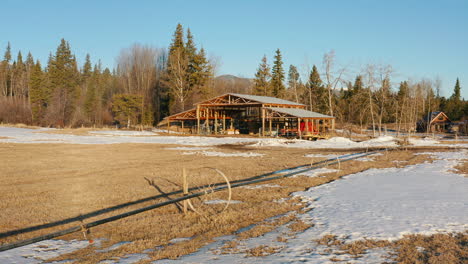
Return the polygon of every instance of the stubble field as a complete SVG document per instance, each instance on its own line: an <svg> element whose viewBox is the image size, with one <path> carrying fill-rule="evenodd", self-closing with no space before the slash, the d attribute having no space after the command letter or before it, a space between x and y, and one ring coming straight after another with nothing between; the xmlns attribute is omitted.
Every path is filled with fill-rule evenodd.
<svg viewBox="0 0 468 264"><path fill-rule="evenodd" d="M204 167L212 167L220 170L232 181L243 179L265 173L322 160L326 158L306 158L305 154L342 154L350 152L335 150L331 151L267 147L263 148L235 145L223 145L213 148L219 153L255 152L264 156L238 157L208 156L199 154L185 155L186 149L177 149L176 145L137 144L82 145L74 144L9 144L0 144L0 191L2 195L0 206L0 232L42 224L80 215L96 210L159 194L179 190L182 183L182 167L187 170L190 187L214 182L208 178L200 179L199 175ZM231 204L227 210L221 214L203 217L193 212L184 215L177 206L171 205L93 228L88 239L101 240L98 248L106 248L118 242L132 241L112 251L96 251L96 247L89 247L54 258L60 260L72 259L82 263L93 263L156 248L148 254L149 258L140 262L177 257L193 252L220 236L236 233L238 238L226 246L226 250L235 249L236 241L263 235L278 226L291 223L291 236L313 226L302 221L295 216L306 208L300 200L290 198L291 193L336 180L343 176L373 168L401 167L432 161L431 155L414 155L417 151L389 151L368 161L352 161L328 167L339 171L324 173L319 177L300 176L268 182L281 188L234 188L232 200L240 202ZM1 244L43 234L79 224L75 223L0 240ZM85 223L142 206L138 205L84 220ZM272 254L276 249L260 247L246 255ZM63 237L65 239L83 239L81 232ZM177 243L170 241L181 237L191 239ZM256 227L242 232L238 231L252 225ZM273 222L265 220L276 216L280 217ZM150 186L145 178L152 180L155 186ZM219 199L223 198L227 194L219 193ZM459 170L465 170L467 166L461 166ZM150 200L146 205L156 202ZM167 198L158 199L163 202Z"/></svg>

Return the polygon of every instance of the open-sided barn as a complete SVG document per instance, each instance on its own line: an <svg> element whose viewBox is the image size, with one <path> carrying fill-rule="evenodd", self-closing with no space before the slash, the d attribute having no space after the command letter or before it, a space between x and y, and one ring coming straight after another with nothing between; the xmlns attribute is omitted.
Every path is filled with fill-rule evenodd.
<svg viewBox="0 0 468 264"><path fill-rule="evenodd" d="M280 135L281 136L316 137L333 130L335 126L335 117L306 110L305 105L290 101L272 97L232 93L229 93L195 104L195 107L189 110L166 117L165 119L168 125L178 125L183 129L195 134L259 134L265 136L269 135L272 136Z"/></svg>

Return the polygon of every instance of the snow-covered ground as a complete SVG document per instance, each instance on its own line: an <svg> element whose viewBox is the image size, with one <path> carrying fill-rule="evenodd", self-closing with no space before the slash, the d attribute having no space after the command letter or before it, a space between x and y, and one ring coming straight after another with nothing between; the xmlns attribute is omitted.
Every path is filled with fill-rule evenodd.
<svg viewBox="0 0 468 264"><path fill-rule="evenodd" d="M241 248L247 249L262 245L282 248L276 253L263 257L245 257L245 253L217 254L224 242L234 239L234 235L223 237L194 253L175 260L162 260L154 263L296 263L300 262L317 263L330 263L330 258L344 259L352 263L380 263L386 260L386 249L369 250L362 258L354 259L348 255L327 253L327 247L318 245L313 241L327 234L336 235L349 241L361 238L395 240L406 234L429 234L441 232L455 232L468 230L468 210L466 210L468 201L468 178L452 172L452 168L462 160L468 158L468 151L462 150L457 152L426 153L437 159L432 163L425 163L399 168L373 169L347 176L340 180L292 194L307 202L312 210L299 216L303 221L315 224L315 226L293 236L288 236L287 226L282 226L263 236L242 241ZM58 240L51 240L0 253L0 263L40 263L45 259L88 246L87 241L76 241L66 242ZM132 263L148 257L144 251L140 254L132 254L116 260L109 260L102 263ZM285 236L289 239L285 242L277 241L279 236ZM149 249L145 252L153 251L158 249Z"/></svg>
<svg viewBox="0 0 468 264"><path fill-rule="evenodd" d="M432 163L414 165L403 168L372 169L345 177L341 180L293 194L307 202L312 210L300 216L303 221L314 223L315 226L290 238L287 242L278 242L276 238L288 232L283 226L261 237L249 239L240 243L242 248L251 248L261 245L283 248L277 253L263 257L245 257L245 253L236 253L224 255L214 254L223 246L222 239L178 260L162 260L154 263L287 263L331 263L330 258L334 257L347 260L351 263L380 263L385 261L387 256L385 249L370 250L362 258L353 259L346 255L327 254L325 248L316 244L314 240L328 234L332 234L350 240L366 238L392 240L400 238L406 234L426 234L463 231L468 229L468 212L467 208L468 198L468 178L450 171L460 160L468 158L467 150L457 152L431 153L437 160ZM226 241L234 238L229 236Z"/></svg>
<svg viewBox="0 0 468 264"><path fill-rule="evenodd" d="M329 263L330 256L323 256L313 241L328 233L352 239L366 238L385 239L397 239L406 234L413 233L428 234L438 232L460 231L468 229L468 178L453 173L451 169L461 160L468 158L467 150L460 150L456 152L430 153L437 159L432 163L419 164L401 168L373 169L345 177L337 181L294 194L306 201L313 210L299 217L307 222L313 222L315 226L291 238L286 242L277 242L276 237L280 235L286 227L282 227L259 238L255 238L245 241L245 247L251 247L262 244L285 247L280 251L267 257L245 259L243 254L218 255L213 253L221 247L223 238L193 254L184 257L174 262L187 263L212 263L216 262L243 263L263 263L267 262L282 263L300 262L321 263ZM101 131L88 136L40 133L49 129L32 129L0 127L0 143L62 143L85 144L145 143L188 145L192 147L179 147L175 150L208 153L209 147L222 144L252 143L256 146L275 146L301 148L343 148L392 147L397 145L395 138L388 136L361 142L355 142L345 138L336 137L328 140L315 141L257 138L174 136L160 136L156 134L146 134L118 133ZM50 240L0 253L0 263L40 263L46 259L87 246L88 241L73 241ZM368 253L361 259L348 261L356 263L381 263L384 250L379 249ZM131 263L148 257L144 252L140 254L132 254L118 260L105 263ZM442 145L434 140L415 140L409 142L419 146L427 146ZM307 176L316 177L318 171L311 171ZM465 143L449 146L468 147ZM175 261L164 260L156 263L170 263Z"/></svg>
<svg viewBox="0 0 468 264"><path fill-rule="evenodd" d="M201 151L196 151L184 152L181 154L186 155L198 155L209 156L228 157L259 157L264 155L264 154L249 152L242 152L228 153L213 151L208 151L205 150Z"/></svg>
<svg viewBox="0 0 468 264"><path fill-rule="evenodd" d="M86 241L80 241L74 240L70 241L60 240L48 240L10 250L2 252L0 252L0 263L17 264L32 264L41 263L45 260L59 256L63 254L69 253L88 246L90 242Z"/></svg>
<svg viewBox="0 0 468 264"><path fill-rule="evenodd" d="M154 136L158 134L148 131L136 131L116 130L112 130L110 131L90 131L91 134L97 134L109 136Z"/></svg>
<svg viewBox="0 0 468 264"><path fill-rule="evenodd" d="M256 138L234 137L219 137L185 136L161 136L156 133L147 131L120 131L116 130L106 131L91 131L89 135L76 135L53 133L47 133L47 131L56 130L47 128L35 129L30 129L0 126L0 142L11 143L58 143L81 144L102 144L135 143L172 144L191 146L203 146L207 147L225 144L251 144L258 147L273 146L294 148L327 149L367 148L376 147L393 147L398 146L397 140L391 136L384 136L361 142L357 142L341 137L334 137L327 140L311 141L295 139L291 140L280 138ZM418 146L433 146L468 147L468 141L463 141L458 144L443 145L434 140L411 139L410 142Z"/></svg>

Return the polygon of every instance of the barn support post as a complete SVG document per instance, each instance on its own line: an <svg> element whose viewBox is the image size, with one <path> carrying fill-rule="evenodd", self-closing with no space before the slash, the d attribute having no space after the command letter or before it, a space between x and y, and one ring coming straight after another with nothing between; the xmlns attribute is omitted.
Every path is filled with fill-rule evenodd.
<svg viewBox="0 0 468 264"><path fill-rule="evenodd" d="M200 132L200 107L198 104L196 110L197 126L197 133L199 136Z"/></svg>
<svg viewBox="0 0 468 264"><path fill-rule="evenodd" d="M331 130L334 131L335 131L335 121L334 117L331 121Z"/></svg>
<svg viewBox="0 0 468 264"><path fill-rule="evenodd" d="M300 124L301 120L299 117L297 120L297 127L299 138L302 139L302 133L300 128Z"/></svg>
<svg viewBox="0 0 468 264"><path fill-rule="evenodd" d="M205 125L206 133L211 133L209 124L210 120L209 122L210 113L208 108L206 108L205 111Z"/></svg>
<svg viewBox="0 0 468 264"><path fill-rule="evenodd" d="M308 119L304 119L305 125L305 130L306 134L309 134L310 130L309 132L309 120Z"/></svg>
<svg viewBox="0 0 468 264"><path fill-rule="evenodd" d="M269 116L269 134L271 137L272 133L272 118L273 117Z"/></svg>
<svg viewBox="0 0 468 264"><path fill-rule="evenodd" d="M262 130L261 135L264 136L265 136L264 129L265 131L265 110L262 106Z"/></svg>
<svg viewBox="0 0 468 264"><path fill-rule="evenodd" d="M218 113L216 110L214 113L214 134L217 134L218 126L217 121L218 117Z"/></svg>
<svg viewBox="0 0 468 264"><path fill-rule="evenodd" d="M225 114L223 114L223 132L225 135L226 131L226 121Z"/></svg>
<svg viewBox="0 0 468 264"><path fill-rule="evenodd" d="M168 117L167 128L167 132L169 135L170 131L170 121L171 121Z"/></svg>
<svg viewBox="0 0 468 264"><path fill-rule="evenodd" d="M184 122L182 119L181 123L182 133L184 133Z"/></svg>

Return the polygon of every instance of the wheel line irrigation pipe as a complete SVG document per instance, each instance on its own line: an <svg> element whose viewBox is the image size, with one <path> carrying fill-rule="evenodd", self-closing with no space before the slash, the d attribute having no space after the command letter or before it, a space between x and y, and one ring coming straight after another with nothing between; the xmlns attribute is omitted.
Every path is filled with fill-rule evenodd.
<svg viewBox="0 0 468 264"><path fill-rule="evenodd" d="M176 198L137 209L88 223L59 231L12 243L0 246L0 252L31 244L65 235L76 232L85 230L89 228L97 226L124 218L157 208L172 204L189 199L201 196L206 194L205 190ZM371 152L364 152L345 155L319 162L320 164L314 166L308 165L303 165L257 176L251 178L247 181L237 182L231 184L231 188L239 187L247 185L259 183L293 176L302 173L327 166L371 155L379 152L389 150L387 149L380 150L376 150ZM212 192L218 192L227 189L228 187L225 183L212 189ZM307 167L306 168L277 176L267 177L268 176L293 170L298 169L303 167ZM174 194L181 193L181 191L173 192Z"/></svg>

